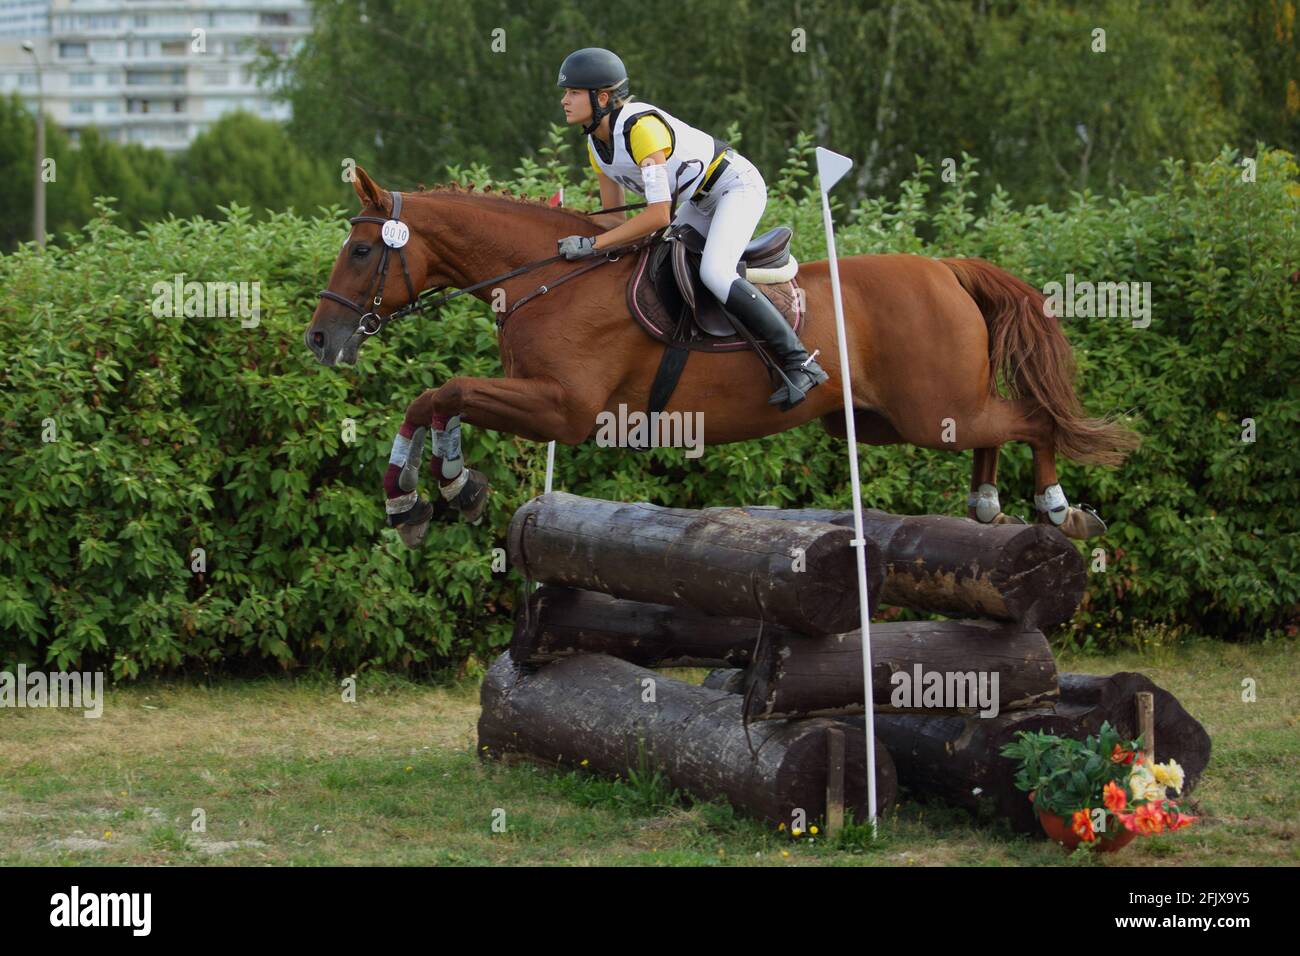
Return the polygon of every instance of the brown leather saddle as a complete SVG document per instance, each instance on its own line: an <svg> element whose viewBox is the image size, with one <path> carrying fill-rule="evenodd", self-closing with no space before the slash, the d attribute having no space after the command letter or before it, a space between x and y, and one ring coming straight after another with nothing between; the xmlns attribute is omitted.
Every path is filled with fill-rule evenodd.
<svg viewBox="0 0 1300 956"><path fill-rule="evenodd" d="M653 339L687 350L717 352L749 348L752 344L738 333L733 319L714 295L700 280L699 269L705 238L689 225L672 228L659 240L640 251L627 290L628 307L636 321ZM784 270L790 263L791 228L780 225L750 240L737 267L737 275L748 278L751 270ZM798 333L803 323L802 299L794 278L778 283L755 283Z"/></svg>

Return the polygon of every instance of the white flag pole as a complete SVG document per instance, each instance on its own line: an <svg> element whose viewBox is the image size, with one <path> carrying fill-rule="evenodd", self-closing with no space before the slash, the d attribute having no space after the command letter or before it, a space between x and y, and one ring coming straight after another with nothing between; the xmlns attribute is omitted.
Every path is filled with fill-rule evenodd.
<svg viewBox="0 0 1300 956"><path fill-rule="evenodd" d="M553 479L554 463L556 443L555 440L550 440L548 447L545 479L544 492L549 494L553 488ZM558 190L559 200L559 205L563 207L564 191L562 184Z"/></svg>
<svg viewBox="0 0 1300 956"><path fill-rule="evenodd" d="M554 463L555 458L556 440L551 440L548 445L544 486L544 493L549 494L553 489ZM559 205L563 207L563 185L559 190ZM541 586L540 581L535 583L535 589Z"/></svg>
<svg viewBox="0 0 1300 956"><path fill-rule="evenodd" d="M554 439L548 444L544 492L549 494L553 488L553 477L556 443Z"/></svg>
<svg viewBox="0 0 1300 956"><path fill-rule="evenodd" d="M851 543L858 551L856 564L859 596L866 741L868 812L873 838L878 834L874 721L871 675L870 614L868 595L864 532L860 488L858 455L853 407L849 356L831 212L828 193L852 166L852 159L818 146L816 156L838 343L838 350L848 446L855 536Z"/></svg>

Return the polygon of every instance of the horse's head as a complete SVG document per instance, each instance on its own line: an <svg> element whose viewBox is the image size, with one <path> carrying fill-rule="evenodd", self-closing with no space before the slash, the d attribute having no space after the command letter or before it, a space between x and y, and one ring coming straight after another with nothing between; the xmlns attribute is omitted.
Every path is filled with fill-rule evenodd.
<svg viewBox="0 0 1300 956"><path fill-rule="evenodd" d="M426 240L415 232L403 215L402 196L380 188L360 166L356 168L353 184L361 204L361 213L351 219L352 227L340 251L305 336L307 347L324 365L355 364L361 343L381 328L384 320L398 309L410 304L431 280L432 252Z"/></svg>

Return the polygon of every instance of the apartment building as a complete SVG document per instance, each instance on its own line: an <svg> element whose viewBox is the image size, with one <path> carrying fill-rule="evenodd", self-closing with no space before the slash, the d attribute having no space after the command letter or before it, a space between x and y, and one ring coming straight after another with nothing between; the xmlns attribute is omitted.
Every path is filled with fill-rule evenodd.
<svg viewBox="0 0 1300 956"><path fill-rule="evenodd" d="M15 92L34 103L38 82L35 58L20 45L31 41L40 64L39 82L47 115L75 141L84 127L95 126L110 140L180 150L224 113L240 108L267 118L287 119L288 105L274 102L266 88L259 88L250 68L260 43L278 54L290 54L309 29L310 6L303 0L48 0L42 5L23 0L0 1L0 96ZM3 15L11 9L16 23L21 7L25 22L35 21L28 8L44 7L44 32L25 36L10 29Z"/></svg>
<svg viewBox="0 0 1300 956"><path fill-rule="evenodd" d="M49 0L0 0L0 42L10 37L25 39L48 34Z"/></svg>

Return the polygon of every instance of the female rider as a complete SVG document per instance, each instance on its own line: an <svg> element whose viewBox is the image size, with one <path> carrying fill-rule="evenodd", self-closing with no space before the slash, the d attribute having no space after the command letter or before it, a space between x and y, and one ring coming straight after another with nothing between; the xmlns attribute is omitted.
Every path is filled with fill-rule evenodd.
<svg viewBox="0 0 1300 956"><path fill-rule="evenodd" d="M736 271L739 261L763 214L767 200L765 180L753 164L727 145L652 105L629 99L627 72L620 58L604 48L583 48L569 55L561 66L557 85L565 90L562 103L568 124L583 123L590 162L599 178L603 208L624 204L624 186L644 195L647 209L599 236L571 236L559 241L559 252L569 259L580 259L628 243L669 225L689 224L706 238L700 265L701 281L756 338L767 341L787 379L768 400L788 410L803 400L807 391L828 378L772 303Z"/></svg>

